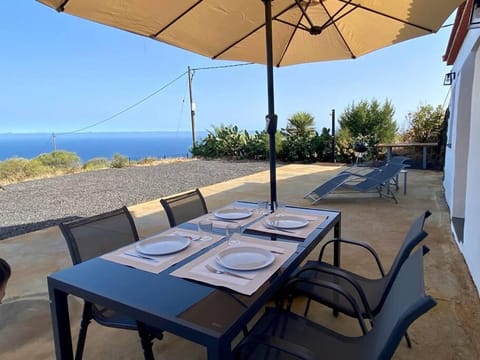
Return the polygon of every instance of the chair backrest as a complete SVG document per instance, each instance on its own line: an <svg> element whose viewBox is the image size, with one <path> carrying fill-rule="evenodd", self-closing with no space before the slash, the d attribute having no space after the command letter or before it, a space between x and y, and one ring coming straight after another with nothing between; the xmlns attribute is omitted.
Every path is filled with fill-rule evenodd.
<svg viewBox="0 0 480 360"><path fill-rule="evenodd" d="M368 354L368 359L390 359L393 355L401 340L411 323L436 305L435 300L425 294L424 283L423 249L419 249L408 257L395 280L380 313L376 316L375 323L371 331L366 334L362 341L363 353Z"/></svg>
<svg viewBox="0 0 480 360"><path fill-rule="evenodd" d="M205 200L199 189L197 189L171 196L163 198L160 201L167 215L170 226L173 227L181 223L186 222L192 219L207 213L208 212Z"/></svg>
<svg viewBox="0 0 480 360"><path fill-rule="evenodd" d="M408 160L410 160L410 158L403 156L392 156L388 162L394 164L401 164L405 165L405 162Z"/></svg>
<svg viewBox="0 0 480 360"><path fill-rule="evenodd" d="M378 309L382 308L386 297L390 291L390 289L405 262L409 257L414 248L428 235L423 229L425 221L431 214L427 209L423 214L416 218L416 220L412 223L396 256L389 271L386 275L387 280L385 287L384 295L377 307Z"/></svg>
<svg viewBox="0 0 480 360"><path fill-rule="evenodd" d="M370 177L380 183L383 183L393 178L404 168L404 164L392 163L388 163L381 167L381 171L376 172Z"/></svg>
<svg viewBox="0 0 480 360"><path fill-rule="evenodd" d="M139 240L134 221L127 207L122 208L91 217L80 219L72 222L62 223L59 226L66 240L72 260L73 264L77 264L87 260L104 254Z"/></svg>
<svg viewBox="0 0 480 360"><path fill-rule="evenodd" d="M358 182L353 185L348 185L349 188L353 188L364 192L383 185L388 183L391 179L396 177L405 166L402 164L387 163L381 167L365 175L363 180Z"/></svg>

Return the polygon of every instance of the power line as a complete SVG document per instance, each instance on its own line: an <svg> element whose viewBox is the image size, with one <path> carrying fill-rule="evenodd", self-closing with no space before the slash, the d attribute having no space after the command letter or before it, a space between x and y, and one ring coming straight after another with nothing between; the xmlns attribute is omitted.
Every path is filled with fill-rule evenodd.
<svg viewBox="0 0 480 360"><path fill-rule="evenodd" d="M57 135L64 135L77 133L97 126L113 119L124 113L141 104L157 94L163 90L177 81L188 72L184 72L173 80L168 83L149 95L140 100L124 109L102 120L90 125L73 131L56 134Z"/></svg>
<svg viewBox="0 0 480 360"><path fill-rule="evenodd" d="M159 89L143 98L135 103L116 113L104 119L87 126L69 132L57 133L55 136L72 134L84 131L95 127L99 125L109 121L134 108L143 103L177 81L188 73L186 71ZM236 67L243 66L247 66L255 63L242 63L238 64L217 66L196 68L192 69L193 71L200 70L210 70L215 69Z"/></svg>

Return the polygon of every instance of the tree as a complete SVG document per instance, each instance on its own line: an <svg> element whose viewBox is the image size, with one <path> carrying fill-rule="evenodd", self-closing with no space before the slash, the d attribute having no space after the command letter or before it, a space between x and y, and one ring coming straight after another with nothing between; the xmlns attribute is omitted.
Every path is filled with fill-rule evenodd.
<svg viewBox="0 0 480 360"><path fill-rule="evenodd" d="M397 125L393 118L395 111L393 106L390 101L386 100L382 105L374 98L370 103L366 100L362 100L358 105L353 104L345 109L339 119L340 129L347 128L349 133L352 138L363 138L369 140L369 145L373 145L384 142L385 144L394 140L397 130Z"/></svg>
<svg viewBox="0 0 480 360"><path fill-rule="evenodd" d="M441 105L439 105L435 108L431 105L427 104L418 107L416 112L410 112L406 117L408 121L409 127L403 135L404 141L415 142L438 142L442 125L444 118L444 111Z"/></svg>
<svg viewBox="0 0 480 360"><path fill-rule="evenodd" d="M339 122L340 128L337 134L336 150L340 161L353 161L355 156L354 148L355 144L359 143L366 144L369 151L363 159L368 159L377 155L378 151L376 146L380 143L389 143L394 140L397 132L397 125L393 118L395 111L391 102L387 100L381 105L375 98L370 102L363 100L357 104L354 103L350 106L346 108L339 118Z"/></svg>
<svg viewBox="0 0 480 360"><path fill-rule="evenodd" d="M287 125L285 130L290 134L301 137L310 137L315 135L315 128L314 117L310 114L306 112L297 112L289 117L287 121Z"/></svg>
<svg viewBox="0 0 480 360"><path fill-rule="evenodd" d="M314 139L317 135L314 126L314 117L310 114L306 112L297 112L288 118L287 124L286 128L280 131L283 136L281 150L279 154L279 158L289 161L303 161L307 160L310 161L315 160L315 151L313 147L313 143Z"/></svg>

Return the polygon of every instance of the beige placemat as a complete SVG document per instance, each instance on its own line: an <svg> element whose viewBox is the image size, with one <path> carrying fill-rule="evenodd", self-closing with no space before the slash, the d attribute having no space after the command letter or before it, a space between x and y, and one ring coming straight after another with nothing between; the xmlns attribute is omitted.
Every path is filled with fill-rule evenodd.
<svg viewBox="0 0 480 360"><path fill-rule="evenodd" d="M189 223L196 224L202 219L208 219L212 221L214 227L221 228L225 229L229 223L235 223L243 227L255 221L264 216L260 213L254 210L256 209L252 209L252 215L248 217L243 219L233 220L225 220L219 219L215 217L214 213L210 213L196 218L189 221ZM227 209L235 208L239 208L246 209L240 205L230 205L224 207L217 210L216 211Z"/></svg>
<svg viewBox="0 0 480 360"><path fill-rule="evenodd" d="M223 235L212 234L212 239L207 241L199 240L191 240L190 245L182 251L173 254L157 256L147 255L150 257L155 259L154 261L147 259L134 257L126 254L126 252L130 252L136 253L135 247L139 243L135 243L124 247L104 255L101 258L118 263L134 267L146 271L154 273L158 273L179 262L202 249L211 245L222 239ZM197 232L178 228L172 228L160 234L167 235L177 234L181 236L191 237L195 239L200 237ZM141 240L143 241L149 239L149 238Z"/></svg>
<svg viewBox="0 0 480 360"><path fill-rule="evenodd" d="M287 215L291 215L300 216L304 218L310 222L304 227L296 229L279 229L267 227L263 219L254 223L250 224L247 228L248 229L266 233L276 234L281 235L305 239L321 224L329 217L325 215L317 215L310 213L303 212L302 210L288 209L289 210L284 212L281 214Z"/></svg>
<svg viewBox="0 0 480 360"><path fill-rule="evenodd" d="M275 260L271 265L265 268L253 271L236 271L222 268L215 260L216 255L230 246L228 243L223 243L171 273L174 276L195 280L217 286L222 286L246 295L251 295L277 271L287 259L295 253L298 245L292 242L274 241L258 239L245 236L241 236L241 242L239 246L252 246L265 249L274 252ZM217 268L230 271L249 278L241 278L226 274L216 274L207 270L206 265L209 264Z"/></svg>

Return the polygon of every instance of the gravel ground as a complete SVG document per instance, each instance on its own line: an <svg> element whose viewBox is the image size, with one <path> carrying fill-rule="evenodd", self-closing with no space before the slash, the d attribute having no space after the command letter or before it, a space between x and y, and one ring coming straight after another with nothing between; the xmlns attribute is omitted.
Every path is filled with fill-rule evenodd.
<svg viewBox="0 0 480 360"><path fill-rule="evenodd" d="M124 205L128 206L141 203L188 190L263 171L268 169L268 162L245 162L193 160L189 161L168 162L157 165L93 171L30 181L4 186L4 190L0 190L0 240L13 236L37 230L79 217L90 216L118 208Z"/></svg>

